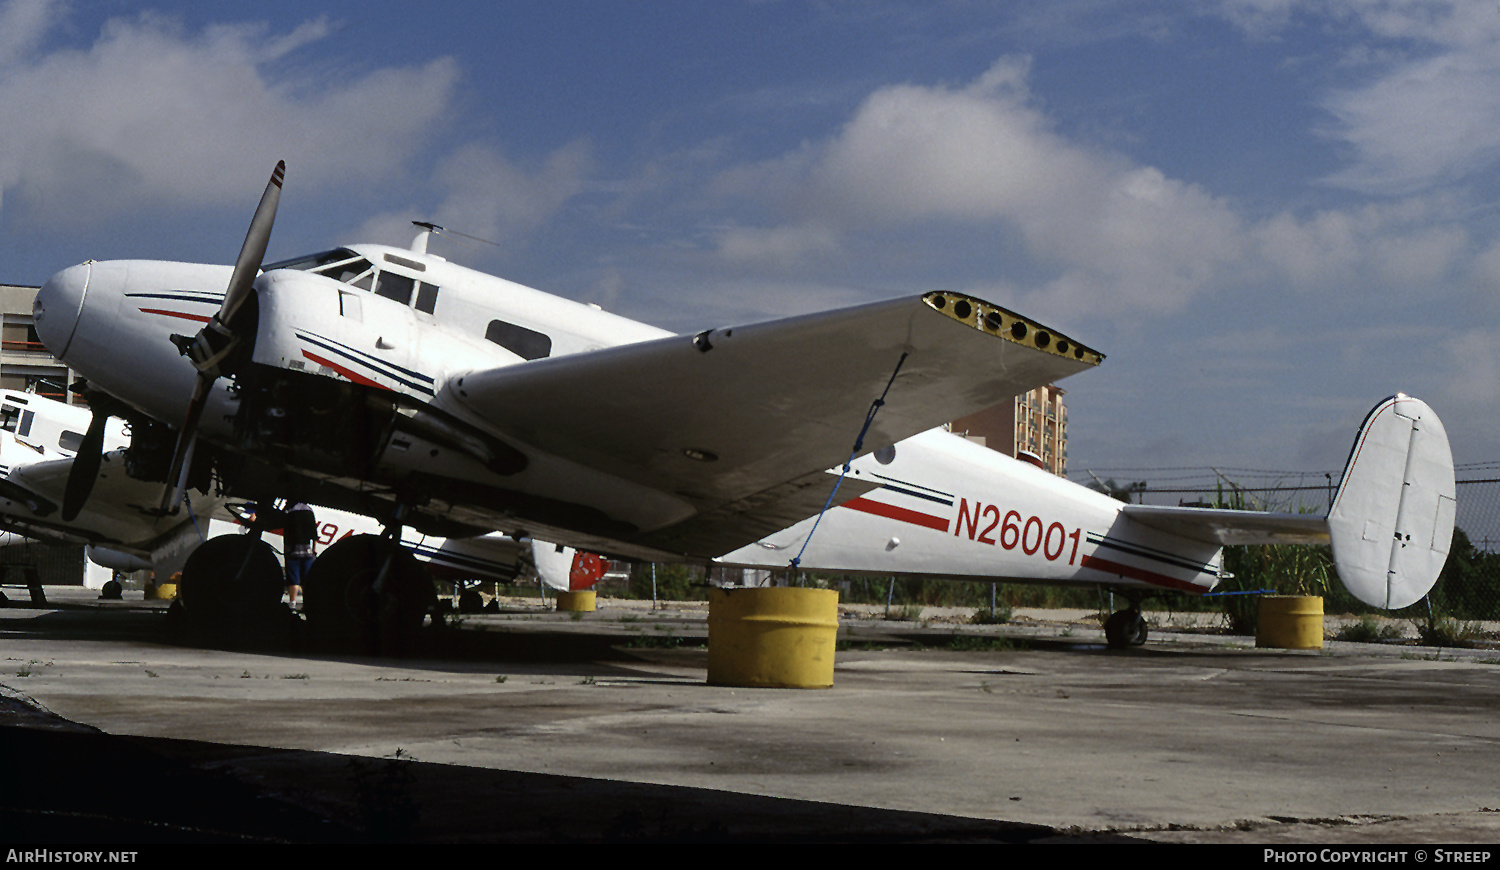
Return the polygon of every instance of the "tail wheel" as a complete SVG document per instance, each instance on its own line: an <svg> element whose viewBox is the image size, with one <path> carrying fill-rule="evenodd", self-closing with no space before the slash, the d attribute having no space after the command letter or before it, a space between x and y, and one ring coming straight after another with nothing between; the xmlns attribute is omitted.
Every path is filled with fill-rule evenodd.
<svg viewBox="0 0 1500 870"><path fill-rule="evenodd" d="M1119 649L1142 645L1146 642L1148 634L1147 624L1140 610L1136 609L1115 611L1106 621L1104 627L1107 643L1110 648Z"/></svg>
<svg viewBox="0 0 1500 870"><path fill-rule="evenodd" d="M284 583L281 567L272 548L257 537L246 535L224 535L206 541L195 549L183 567L178 596L188 627L210 641L234 645L271 639L268 629L285 627L288 611L280 603Z"/></svg>
<svg viewBox="0 0 1500 870"><path fill-rule="evenodd" d="M350 536L332 545L315 560L305 579L303 613L315 641L323 646L345 652L376 655L402 655L412 651L425 616L436 605L436 595L426 569L414 556L387 538L371 535Z"/></svg>

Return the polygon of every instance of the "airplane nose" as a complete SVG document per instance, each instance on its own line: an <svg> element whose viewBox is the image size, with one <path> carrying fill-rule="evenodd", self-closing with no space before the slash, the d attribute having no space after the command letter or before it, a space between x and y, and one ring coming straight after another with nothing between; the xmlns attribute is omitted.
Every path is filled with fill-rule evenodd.
<svg viewBox="0 0 1500 870"><path fill-rule="evenodd" d="M63 270L52 276L40 289L33 304L33 318L38 337L54 356L62 358L67 351L77 325L91 277L92 260Z"/></svg>

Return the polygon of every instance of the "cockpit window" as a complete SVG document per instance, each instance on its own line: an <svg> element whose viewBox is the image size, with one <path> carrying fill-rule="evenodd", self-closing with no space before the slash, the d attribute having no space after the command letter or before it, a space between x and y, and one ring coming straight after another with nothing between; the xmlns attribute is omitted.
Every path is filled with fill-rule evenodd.
<svg viewBox="0 0 1500 870"><path fill-rule="evenodd" d="M5 404L0 410L0 429L6 431L15 432L23 409L13 405Z"/></svg>
<svg viewBox="0 0 1500 870"><path fill-rule="evenodd" d="M349 249L339 248L320 253L270 264L264 267L265 271L276 269L295 269L323 275L352 286L398 302L404 305L412 305L414 293L416 309L428 314L434 313L439 287L388 271L380 271L368 260ZM385 259L402 266L418 270L426 270L425 264L386 253Z"/></svg>
<svg viewBox="0 0 1500 870"><path fill-rule="evenodd" d="M341 248L277 262L263 266L263 271L270 271L278 269L293 269L305 271L315 271L324 266L343 261L355 259L358 255L348 249Z"/></svg>
<svg viewBox="0 0 1500 870"><path fill-rule="evenodd" d="M368 291L373 283L375 271L370 262L349 249L340 248L304 257L272 264L264 267L266 272L275 269L295 269L320 274Z"/></svg>

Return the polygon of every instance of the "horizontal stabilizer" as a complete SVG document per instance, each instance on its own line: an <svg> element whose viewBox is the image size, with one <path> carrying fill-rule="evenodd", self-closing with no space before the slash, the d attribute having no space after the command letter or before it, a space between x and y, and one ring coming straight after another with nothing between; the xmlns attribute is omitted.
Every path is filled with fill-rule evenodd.
<svg viewBox="0 0 1500 870"><path fill-rule="evenodd" d="M1123 514L1144 526L1190 539L1227 546L1244 545L1292 544L1328 545L1330 537L1326 518L1312 514L1272 513L1240 510L1127 504L1122 509Z"/></svg>
<svg viewBox="0 0 1500 870"><path fill-rule="evenodd" d="M1335 562L1342 583L1360 600L1373 606L1396 610L1419 601L1433 586L1445 562L1451 544L1456 508L1454 466L1445 428L1431 408L1419 400L1399 394L1380 404L1369 413L1355 441L1328 519Z"/></svg>

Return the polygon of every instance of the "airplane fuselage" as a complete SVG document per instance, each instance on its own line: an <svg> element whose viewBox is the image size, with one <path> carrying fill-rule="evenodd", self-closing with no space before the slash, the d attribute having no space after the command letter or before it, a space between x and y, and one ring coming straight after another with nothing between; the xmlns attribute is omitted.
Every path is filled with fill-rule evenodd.
<svg viewBox="0 0 1500 870"><path fill-rule="evenodd" d="M855 460L849 478L878 483L876 489L832 507L814 527L815 517L717 559L725 565L782 568L795 556L804 570L929 576L937 578L1092 583L1194 593L1208 592L1220 581L1220 546L1146 528L1121 514L1121 502L953 434L935 429Z"/></svg>

